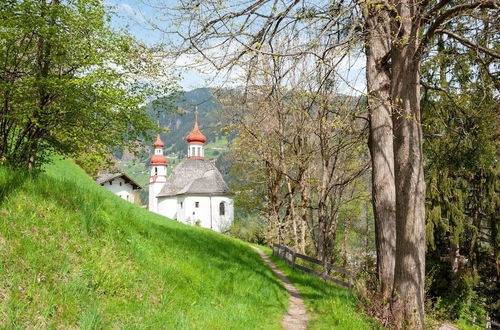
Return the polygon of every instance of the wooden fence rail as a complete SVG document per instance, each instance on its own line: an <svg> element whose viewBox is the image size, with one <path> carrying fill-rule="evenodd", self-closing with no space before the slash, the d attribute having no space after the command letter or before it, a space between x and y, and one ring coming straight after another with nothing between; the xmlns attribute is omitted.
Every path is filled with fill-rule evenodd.
<svg viewBox="0 0 500 330"><path fill-rule="evenodd" d="M273 244L273 255L282 259L293 267L293 268L301 270L305 272L321 278L327 281L335 283L348 288L352 289L354 281L354 273L341 267L325 262L323 262L317 259L298 253L283 245L277 244ZM319 272L298 264L296 262L296 258L302 259L309 262L317 264L323 267L323 272ZM329 271L331 270L336 271L340 273L345 274L348 278L348 282L329 276Z"/></svg>
<svg viewBox="0 0 500 330"><path fill-rule="evenodd" d="M323 262L317 259L298 253L283 245L277 244L273 244L273 255L283 260L292 266L293 268L298 269L323 279L340 285L352 290L355 276L353 272L332 264ZM323 272L318 272L296 263L297 258L323 266ZM470 323L489 329L494 328L500 328L500 324L490 320L486 320L486 325L475 322L476 318L474 318ZM347 283L343 280L334 278L328 275L330 269L346 275L349 279Z"/></svg>

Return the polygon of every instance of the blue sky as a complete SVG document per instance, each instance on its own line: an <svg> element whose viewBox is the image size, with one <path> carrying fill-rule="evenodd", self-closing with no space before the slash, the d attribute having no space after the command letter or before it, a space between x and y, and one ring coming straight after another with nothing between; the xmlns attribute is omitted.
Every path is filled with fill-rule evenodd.
<svg viewBox="0 0 500 330"><path fill-rule="evenodd" d="M165 42L165 35L160 31L151 27L147 20L156 21L158 12L153 8L144 4L141 0L106 0L106 3L114 7L115 14L113 17L112 25L116 28L121 29L125 29L135 37L149 45L152 45ZM210 87L210 82L214 75L212 74L203 74L195 70L179 68L181 76L180 85L184 90L190 90L202 87ZM165 21L160 24L169 24ZM164 3L169 4L168 0Z"/></svg>
<svg viewBox="0 0 500 330"><path fill-rule="evenodd" d="M162 11L147 5L143 2L149 0L105 0L107 4L114 7L116 13L113 17L113 25L117 28L122 28L127 30L138 39L150 45L161 43L166 41L165 35L160 31L152 28L148 21L152 21L161 26L169 26L168 18L162 15ZM364 93L366 88L364 67L365 61L364 55L361 52L347 57L338 70L339 76L344 76L339 81L341 92L348 94L355 94L359 95ZM178 82L184 90L190 90L202 87L214 87L220 85L229 78L227 77L218 77L214 71L202 73L198 70L193 69L179 68L182 79ZM176 0L164 0L160 3L166 7L175 5ZM225 86L233 86L230 80L236 76L233 72ZM180 59L184 63L189 63L190 59Z"/></svg>

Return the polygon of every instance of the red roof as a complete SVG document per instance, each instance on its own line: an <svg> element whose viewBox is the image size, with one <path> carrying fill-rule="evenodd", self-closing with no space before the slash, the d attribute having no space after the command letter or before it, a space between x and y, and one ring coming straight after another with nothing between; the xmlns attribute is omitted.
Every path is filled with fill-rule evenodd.
<svg viewBox="0 0 500 330"><path fill-rule="evenodd" d="M198 142L199 143L204 143L206 142L206 138L201 132L198 125L198 121L197 114L195 114L195 122L193 130L189 133L186 139L188 143Z"/></svg>
<svg viewBox="0 0 500 330"><path fill-rule="evenodd" d="M163 155L153 155L151 159L151 164L154 165L166 165L167 163L167 158Z"/></svg>
<svg viewBox="0 0 500 330"><path fill-rule="evenodd" d="M157 134L157 137L155 142L154 143L154 147L158 148L162 148L164 147L164 143L162 141L160 137L160 134Z"/></svg>

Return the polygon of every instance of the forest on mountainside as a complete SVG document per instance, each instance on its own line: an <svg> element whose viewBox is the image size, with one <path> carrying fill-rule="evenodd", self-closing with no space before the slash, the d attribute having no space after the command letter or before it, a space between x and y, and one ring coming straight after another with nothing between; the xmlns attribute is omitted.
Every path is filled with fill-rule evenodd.
<svg viewBox="0 0 500 330"><path fill-rule="evenodd" d="M179 155L186 153L187 145L185 138L192 129L194 125L194 114L197 110L200 127L203 133L207 138L207 143L212 143L225 134L221 131L225 125L220 112L221 106L218 100L213 94L217 90L209 88L199 88L191 91L179 92L175 99L171 100L174 110L165 106L162 97L150 103L146 108L146 112L150 114L153 120L158 122L161 128L169 131L161 134L161 138L165 144L167 153L171 153Z"/></svg>

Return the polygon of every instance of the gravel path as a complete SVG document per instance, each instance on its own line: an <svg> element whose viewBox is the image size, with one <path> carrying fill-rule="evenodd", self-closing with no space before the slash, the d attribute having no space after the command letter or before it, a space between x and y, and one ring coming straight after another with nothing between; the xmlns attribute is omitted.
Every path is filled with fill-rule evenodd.
<svg viewBox="0 0 500 330"><path fill-rule="evenodd" d="M285 288L290 295L290 302L287 314L284 317L282 324L284 330L298 330L307 329L307 325L308 317L305 306L301 297L297 289L279 269L275 265L265 254L260 248L253 247L259 254L262 258L270 267L273 271L280 279L283 283Z"/></svg>

